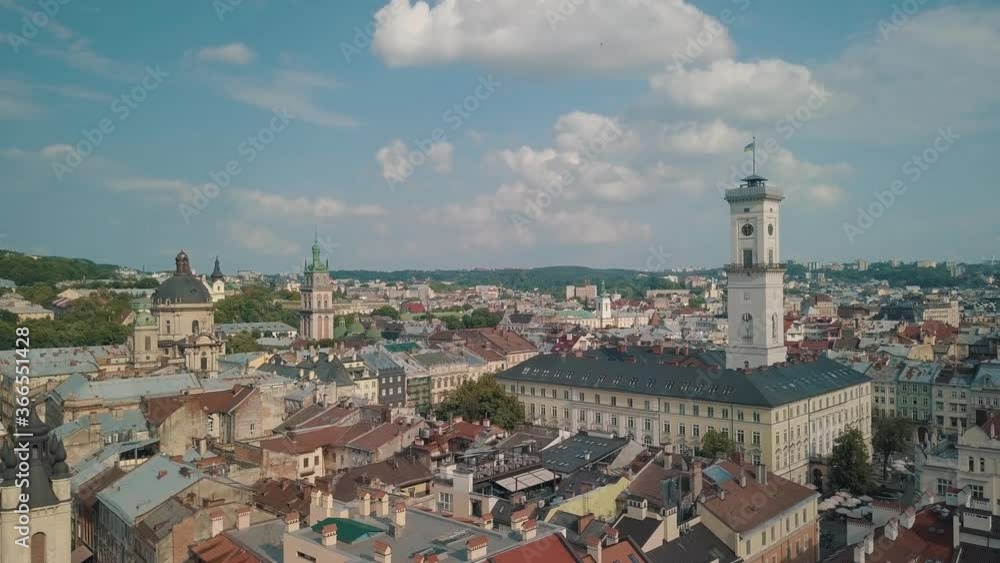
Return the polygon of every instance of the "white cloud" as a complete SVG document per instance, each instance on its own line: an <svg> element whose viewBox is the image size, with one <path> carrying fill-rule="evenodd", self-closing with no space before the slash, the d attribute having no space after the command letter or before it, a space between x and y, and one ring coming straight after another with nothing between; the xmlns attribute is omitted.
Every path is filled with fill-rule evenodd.
<svg viewBox="0 0 1000 563"><path fill-rule="evenodd" d="M719 118L710 122L690 122L665 124L660 131L659 144L662 150L685 154L737 154L752 136L749 132L733 128Z"/></svg>
<svg viewBox="0 0 1000 563"><path fill-rule="evenodd" d="M181 180L156 178L132 177L111 180L108 185L112 190L122 192L157 193L173 194L184 197L189 196L196 187L195 185Z"/></svg>
<svg viewBox="0 0 1000 563"><path fill-rule="evenodd" d="M302 254L300 246L294 242L282 237L269 228L256 222L235 220L227 223L227 233L229 240L257 253L264 255L283 256Z"/></svg>
<svg viewBox="0 0 1000 563"><path fill-rule="evenodd" d="M652 76L650 82L653 91L665 94L678 105L755 120L776 118L793 112L808 101L815 92L823 92L829 96L807 67L775 59L770 59L746 63L727 59L715 61L705 68L680 69Z"/></svg>
<svg viewBox="0 0 1000 563"><path fill-rule="evenodd" d="M734 48L727 31L721 23L682 0L665 2L644 0L590 1L456 0L443 0L431 5L423 0L392 0L375 15L377 27L373 43L373 51L391 66L409 66L464 61L469 61L497 67L565 72L623 74L660 68L676 55L684 55L700 32L705 37L706 25L717 30L698 59L707 61L732 55Z"/></svg>
<svg viewBox="0 0 1000 563"><path fill-rule="evenodd" d="M252 190L236 190L232 192L239 202L249 207L262 209L288 217L319 220L323 220L341 217L377 217L385 215L386 211L381 206L368 204L351 204L335 198L328 197L308 198L303 196L297 197L289 197L282 195Z"/></svg>
<svg viewBox="0 0 1000 563"><path fill-rule="evenodd" d="M245 65L252 61L255 55L253 51L244 43L237 42L218 46L211 46L202 48L197 52L196 57L199 62L220 63L240 65Z"/></svg>
<svg viewBox="0 0 1000 563"><path fill-rule="evenodd" d="M454 148L450 142L445 141L432 144L426 154L421 155L415 148L411 150L403 140L397 138L377 151L375 157L379 165L381 177L392 185L407 180L419 167L413 164L419 162L421 158L425 159L435 171L442 174L451 172ZM411 158L411 153L417 153Z"/></svg>
<svg viewBox="0 0 1000 563"><path fill-rule="evenodd" d="M268 81L246 76L218 76L213 73L209 79L217 89L230 99L269 111L276 109L286 108L300 120L322 126L334 128L355 127L360 125L355 118L327 108L317 102L316 98L337 87L338 83L335 79L325 74L298 69L279 69L273 73Z"/></svg>

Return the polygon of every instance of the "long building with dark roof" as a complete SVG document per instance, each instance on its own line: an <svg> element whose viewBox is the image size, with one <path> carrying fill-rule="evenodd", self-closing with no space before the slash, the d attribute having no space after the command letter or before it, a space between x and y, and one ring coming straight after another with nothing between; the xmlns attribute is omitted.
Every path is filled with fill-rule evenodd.
<svg viewBox="0 0 1000 563"><path fill-rule="evenodd" d="M871 401L871 380L867 376L823 356L805 364L790 362L744 370L725 369L725 352L680 348L634 347L599 348L571 356L539 355L499 374L497 379L524 404L527 418L537 424L573 431L586 430L631 437L647 444L675 444L685 447L696 447L705 433L712 429L729 436L746 455L748 461L766 463L776 474L802 484L815 481L808 467L810 456L830 454L835 437L853 424L870 437Z"/></svg>

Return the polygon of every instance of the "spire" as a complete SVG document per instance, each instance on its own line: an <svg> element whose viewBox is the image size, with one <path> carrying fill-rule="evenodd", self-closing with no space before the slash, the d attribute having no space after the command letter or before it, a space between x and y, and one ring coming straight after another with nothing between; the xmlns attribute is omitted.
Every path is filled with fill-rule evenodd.
<svg viewBox="0 0 1000 563"><path fill-rule="evenodd" d="M225 277L221 271L220 262L218 256L216 256L214 265L214 269L210 277L213 280L220 280Z"/></svg>
<svg viewBox="0 0 1000 563"><path fill-rule="evenodd" d="M181 250L177 255L175 259L176 271L175 273L179 275L184 274L191 274L190 265L188 256L185 251Z"/></svg>

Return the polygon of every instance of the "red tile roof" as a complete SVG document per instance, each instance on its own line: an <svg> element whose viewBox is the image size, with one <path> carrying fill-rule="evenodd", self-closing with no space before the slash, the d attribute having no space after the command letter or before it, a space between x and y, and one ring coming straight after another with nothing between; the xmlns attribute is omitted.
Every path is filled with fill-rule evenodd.
<svg viewBox="0 0 1000 563"><path fill-rule="evenodd" d="M237 545L224 535L219 535L191 546L190 550L195 560L201 563L265 563L261 560Z"/></svg>
<svg viewBox="0 0 1000 563"><path fill-rule="evenodd" d="M739 532L751 530L762 523L774 518L810 497L817 495L814 491L769 472L767 476L767 485L763 484L755 477L755 469L751 467L742 467L730 461L723 461L717 464L734 478L714 484L715 491L724 490L726 495L724 499L717 494L706 499L702 505L732 530ZM746 487L740 487L740 471L746 471Z"/></svg>
<svg viewBox="0 0 1000 563"><path fill-rule="evenodd" d="M574 555L572 550L561 534L551 534L488 558L489 563L522 563L526 561L543 561L547 563L577 563L577 559Z"/></svg>

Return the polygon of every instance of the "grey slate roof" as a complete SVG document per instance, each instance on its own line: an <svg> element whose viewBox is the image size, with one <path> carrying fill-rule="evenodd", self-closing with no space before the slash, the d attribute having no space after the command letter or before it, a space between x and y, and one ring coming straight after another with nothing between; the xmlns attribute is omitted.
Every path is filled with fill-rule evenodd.
<svg viewBox="0 0 1000 563"><path fill-rule="evenodd" d="M570 386L580 389L604 390L693 400L723 402L752 406L778 406L871 381L867 376L824 356L807 363L788 363L783 366L752 370L749 374L724 368L725 356L723 352L693 352L689 360L708 367L684 367L674 364L680 357L670 353L654 354L646 348L631 347L624 354L615 349L602 349L588 352L584 357L545 355L536 356L499 374L498 379L503 383L518 382Z"/></svg>
<svg viewBox="0 0 1000 563"><path fill-rule="evenodd" d="M574 473L582 468L605 458L621 450L630 441L625 438L606 438L580 433L544 450L539 453L545 468L555 472L566 474Z"/></svg>
<svg viewBox="0 0 1000 563"><path fill-rule="evenodd" d="M664 544L646 553L647 558L654 563L710 563L714 561L721 563L733 563L741 560L735 553L703 524L698 524L672 542Z"/></svg>
<svg viewBox="0 0 1000 563"><path fill-rule="evenodd" d="M243 332L251 332L256 330L262 334L269 332L278 333L297 332L297 329L282 322L272 321L266 321L264 322L223 323L215 326L216 331L228 336Z"/></svg>
<svg viewBox="0 0 1000 563"><path fill-rule="evenodd" d="M159 456L150 459L137 467L117 482L116 486L105 489L97 495L99 501L113 511L124 521L129 524L135 523L138 518L163 502L197 482L203 476L198 470L190 466L177 463L166 457ZM181 470L186 469L186 476Z"/></svg>

